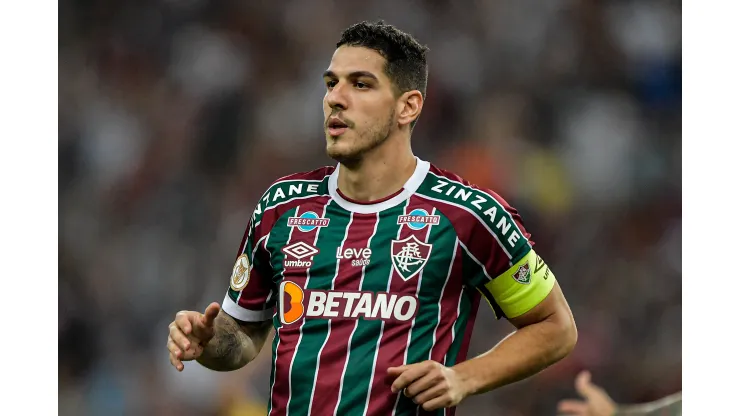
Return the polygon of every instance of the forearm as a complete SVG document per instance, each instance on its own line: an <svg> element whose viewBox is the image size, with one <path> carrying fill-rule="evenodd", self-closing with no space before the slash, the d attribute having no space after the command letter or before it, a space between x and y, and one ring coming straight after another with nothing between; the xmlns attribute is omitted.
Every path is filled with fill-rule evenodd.
<svg viewBox="0 0 740 416"><path fill-rule="evenodd" d="M478 394L524 379L535 374L566 356L575 345L575 334L568 328L556 322L546 320L539 323L521 328L505 338L491 350L479 356L461 363L453 367L461 377L469 395Z"/></svg>
<svg viewBox="0 0 740 416"><path fill-rule="evenodd" d="M634 405L619 405L614 415L615 416L629 416L676 415L680 415L682 406L682 396L681 392L679 392L653 402Z"/></svg>
<svg viewBox="0 0 740 416"><path fill-rule="evenodd" d="M214 321L214 336L205 346L202 354L197 360L200 364L214 371L232 371L243 367L256 357L264 342L264 337L260 331L249 334L245 332L233 318L221 311Z"/></svg>

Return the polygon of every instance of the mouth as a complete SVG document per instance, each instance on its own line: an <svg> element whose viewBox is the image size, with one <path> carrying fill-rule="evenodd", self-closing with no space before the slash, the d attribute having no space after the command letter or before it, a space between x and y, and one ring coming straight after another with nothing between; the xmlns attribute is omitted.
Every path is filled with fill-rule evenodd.
<svg viewBox="0 0 740 416"><path fill-rule="evenodd" d="M347 131L349 127L346 123L341 120L337 118L332 118L327 122L327 127L329 135L333 137L337 137Z"/></svg>

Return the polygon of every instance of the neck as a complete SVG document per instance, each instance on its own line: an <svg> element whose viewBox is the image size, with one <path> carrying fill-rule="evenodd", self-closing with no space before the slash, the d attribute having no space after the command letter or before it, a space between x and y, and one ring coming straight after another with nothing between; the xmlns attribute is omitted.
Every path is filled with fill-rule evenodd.
<svg viewBox="0 0 740 416"><path fill-rule="evenodd" d="M350 166L341 164L337 181L339 190L349 198L363 202L376 201L387 197L399 191L412 175L415 170L417 162L408 142L394 146L394 139L390 138L384 144L364 155L361 161Z"/></svg>

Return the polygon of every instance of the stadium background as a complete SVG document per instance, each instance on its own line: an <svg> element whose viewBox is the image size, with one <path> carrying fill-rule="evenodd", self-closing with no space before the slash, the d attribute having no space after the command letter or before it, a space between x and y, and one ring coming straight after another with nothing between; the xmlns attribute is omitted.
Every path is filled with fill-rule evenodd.
<svg viewBox="0 0 740 416"><path fill-rule="evenodd" d="M428 99L412 140L417 155L498 192L519 209L540 253L555 271L574 312L581 338L573 355L534 378L464 402L458 415L554 415L556 400L575 395L571 384L577 371L587 367L618 402L650 400L681 389L681 2L657 0L621 1L556 0L482 1L223 1L62 0L59 5L59 160L60 168L59 403L61 415L247 415L264 405L268 391L269 349L244 370L221 375L190 364L179 374L169 364L165 343L167 325L179 309L203 309L211 300L221 301L244 226L257 199L274 178L332 163L323 153L321 77L342 29L358 20L382 18L410 32L431 48ZM481 307L469 354L484 352L512 329L508 323L494 321L490 310Z"/></svg>

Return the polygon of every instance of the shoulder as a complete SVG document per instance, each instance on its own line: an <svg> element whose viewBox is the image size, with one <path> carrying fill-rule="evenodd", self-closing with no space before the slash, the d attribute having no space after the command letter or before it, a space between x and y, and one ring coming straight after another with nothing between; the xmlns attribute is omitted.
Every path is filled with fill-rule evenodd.
<svg viewBox="0 0 740 416"><path fill-rule="evenodd" d="M286 199L294 197L303 197L313 194L322 195L323 193L321 185L326 183L329 177L336 168L328 165L314 170L295 173L281 177L271 183L260 199L264 204L263 206L282 202Z"/></svg>
<svg viewBox="0 0 740 416"><path fill-rule="evenodd" d="M309 171L299 172L291 174L281 177L274 181L271 186L273 186L276 184L287 181L318 181L320 182L324 180L334 172L336 166L325 166Z"/></svg>
<svg viewBox="0 0 740 416"><path fill-rule="evenodd" d="M271 183L261 196L254 210L252 221L254 223L259 223L267 211L274 211L271 216L275 220L281 214L295 205L314 198L328 197L328 178L336 167L326 166L311 171L299 172L281 177Z"/></svg>
<svg viewBox="0 0 740 416"><path fill-rule="evenodd" d="M514 211L507 201L500 195L496 191L479 186L470 182L453 172L431 165L429 172L418 192L423 197L436 200L440 203L470 210L475 214L484 215L486 211L502 209L508 211Z"/></svg>
<svg viewBox="0 0 740 416"><path fill-rule="evenodd" d="M417 192L417 196L431 202L452 223L463 243L472 239L491 239L490 243L500 246L512 258L514 252L525 251L530 244L529 233L525 230L518 212L502 197L495 191L475 185L454 173L432 165L427 176Z"/></svg>

